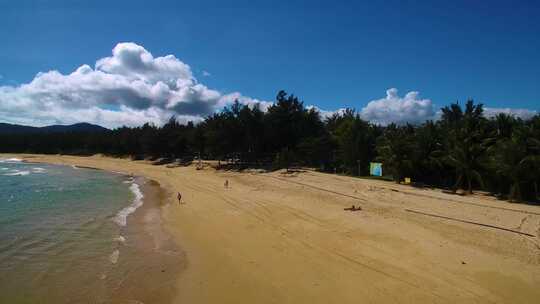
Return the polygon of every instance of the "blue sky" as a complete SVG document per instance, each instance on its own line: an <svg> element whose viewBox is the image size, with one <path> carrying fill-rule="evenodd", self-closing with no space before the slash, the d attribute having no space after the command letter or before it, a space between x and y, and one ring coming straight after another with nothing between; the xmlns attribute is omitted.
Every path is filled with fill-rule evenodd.
<svg viewBox="0 0 540 304"><path fill-rule="evenodd" d="M430 99L435 110L441 105L473 98L491 108L518 108L540 110L540 54L540 4L526 1L373 1L362 3L358 1L285 1L278 3L270 1L118 1L14 1L0 0L0 86L12 88L31 82L38 72L58 71L63 75L69 74L85 63L94 68L97 60L111 55L111 50L120 42L134 42L156 57L172 54L180 61L189 65L193 77L206 87L223 95L234 92L250 98L271 101L280 89L296 94L307 103L328 111L350 106L360 110L371 101L387 98L386 89L397 88L401 97L410 91L419 91L418 99ZM0 109L0 120L7 120L8 111ZM16 121L33 123L29 115L26 120ZM110 109L112 105L98 105Z"/></svg>

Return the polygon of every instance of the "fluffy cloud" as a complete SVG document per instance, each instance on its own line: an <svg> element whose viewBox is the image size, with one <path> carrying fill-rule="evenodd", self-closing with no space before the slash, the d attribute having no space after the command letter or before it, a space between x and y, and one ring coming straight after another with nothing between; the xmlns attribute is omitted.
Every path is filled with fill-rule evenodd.
<svg viewBox="0 0 540 304"><path fill-rule="evenodd" d="M403 97L399 97L397 88L391 88L386 91L386 97L376 100L371 101L361 110L360 114L363 119L382 125L386 125L393 122L398 124L411 123L420 123L430 119L435 119L436 115L432 101L428 99L419 99L419 93L413 91L408 93Z"/></svg>
<svg viewBox="0 0 540 304"><path fill-rule="evenodd" d="M234 92L222 96L217 104L217 107L222 108L231 104L237 99L240 104L247 105L251 108L258 106L260 110L265 111L274 103L272 102L265 101L244 96L238 92Z"/></svg>
<svg viewBox="0 0 540 304"><path fill-rule="evenodd" d="M526 120L531 118L538 114L538 112L536 111L525 109L502 108L495 108L485 107L484 110L484 116L490 118L495 116L500 113L503 113L511 115Z"/></svg>
<svg viewBox="0 0 540 304"><path fill-rule="evenodd" d="M346 110L345 108L341 108L337 110L331 111L322 109L314 105L309 105L305 107L309 110L311 110L312 109L317 111L323 121L331 117L335 114L343 115L344 114Z"/></svg>
<svg viewBox="0 0 540 304"><path fill-rule="evenodd" d="M254 104L259 101L242 95L236 92L225 95L218 91L210 89L196 80L189 66L172 55L156 58L143 47L134 43L119 43L113 49L112 56L98 59L94 68L84 64L68 75L55 71L38 73L30 83L17 86L0 86L0 117L11 122L35 125L43 125L55 123L70 123L84 121L112 127L124 125L139 125L145 122L161 124L174 114L182 121L192 120L199 121L205 116L233 102L236 97L242 104Z"/></svg>
<svg viewBox="0 0 540 304"><path fill-rule="evenodd" d="M264 111L273 103L244 96L240 92L223 93L209 88L195 78L189 65L172 55L155 57L142 46L132 43L119 43L113 48L111 56L98 59L93 67L85 64L67 75L54 70L43 73L38 73L30 83L19 85L0 85L0 120L15 123L39 126L53 124L69 124L83 121L110 127L117 127L123 125L134 126L149 122L161 124L174 115L182 122L202 120L206 116L231 104L236 100L251 107L257 105ZM376 124L386 125L392 122L400 124L424 122L429 119L437 119L438 115L431 100L419 98L418 92L409 92L403 98L398 95L397 88L387 89L386 98L370 101L360 112L361 117ZM523 109L508 109L484 108L487 117L503 112L525 118L531 118L537 112ZM323 118L344 110L326 111L310 105L320 112ZM203 71L203 76L209 76L209 72Z"/></svg>
<svg viewBox="0 0 540 304"><path fill-rule="evenodd" d="M387 125L393 122L398 124L411 123L422 123L428 120L437 120L441 117L441 112L431 100L419 98L419 93L414 91L408 93L403 97L398 96L398 90L394 88L389 88L386 93L386 97L381 99L371 101L361 110L360 114L362 118L376 124ZM489 118L501 113L506 113L524 119L529 119L538 114L539 112L527 109L505 108L496 108L484 107L484 116ZM336 112L342 112L343 108L335 112L324 111L320 111L328 116Z"/></svg>

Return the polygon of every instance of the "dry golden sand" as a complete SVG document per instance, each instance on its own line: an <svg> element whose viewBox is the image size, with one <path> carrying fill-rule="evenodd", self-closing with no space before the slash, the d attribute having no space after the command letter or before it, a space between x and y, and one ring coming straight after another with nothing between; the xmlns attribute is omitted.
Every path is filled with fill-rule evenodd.
<svg viewBox="0 0 540 304"><path fill-rule="evenodd" d="M147 162L108 158L99 156L86 157L18 155L32 161L71 164L142 175L155 180L170 191L172 204L165 206L163 212L167 229L186 252L187 268L179 275L177 303L536 303L540 300L540 207L501 202L481 195L462 197L385 182L309 172L286 175L281 172L265 173L217 172L209 167L199 171L192 167L170 168L152 165ZM534 235L528 236L506 231L412 213L404 209L423 212L511 229ZM181 192L186 204L180 205L174 202L177 190ZM342 210L354 204L362 206L363 211L351 212ZM231 183L228 189L223 186L226 179Z"/></svg>

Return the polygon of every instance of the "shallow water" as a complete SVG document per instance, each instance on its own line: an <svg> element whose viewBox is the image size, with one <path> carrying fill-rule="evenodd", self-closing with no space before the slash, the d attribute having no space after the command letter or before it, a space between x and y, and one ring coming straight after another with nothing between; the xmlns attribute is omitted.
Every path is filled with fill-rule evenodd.
<svg viewBox="0 0 540 304"><path fill-rule="evenodd" d="M127 289L137 288L137 265L145 265L143 252L151 238L137 223L131 224L137 216L136 210L143 205L144 196L139 186L145 182L117 174L113 174L102 171L55 165L24 163L13 160L0 160L0 303L97 303L120 302L116 296L122 296L124 300L137 300ZM157 273L164 265L149 264L155 267L149 270ZM126 278L134 285L127 287ZM155 221L159 226L159 214Z"/></svg>

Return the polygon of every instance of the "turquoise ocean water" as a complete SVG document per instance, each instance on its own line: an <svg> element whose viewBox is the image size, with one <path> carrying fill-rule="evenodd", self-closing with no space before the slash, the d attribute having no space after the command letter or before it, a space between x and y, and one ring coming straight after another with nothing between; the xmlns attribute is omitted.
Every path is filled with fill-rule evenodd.
<svg viewBox="0 0 540 304"><path fill-rule="evenodd" d="M118 261L120 253L119 249L125 241L122 231L126 224L126 217L142 204L142 194L133 180L126 176L102 171L65 166L26 163L11 159L0 159L0 303L95 303L106 302L110 289L116 283L111 281L115 265Z"/></svg>

